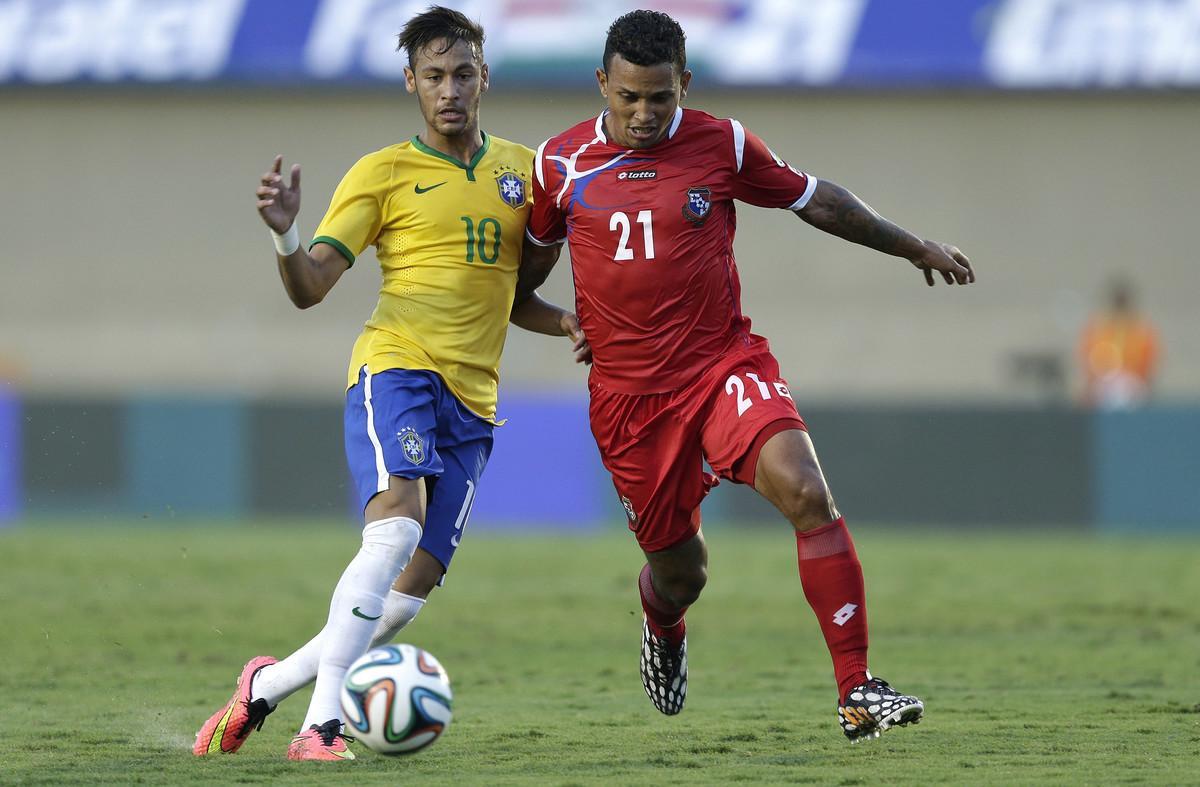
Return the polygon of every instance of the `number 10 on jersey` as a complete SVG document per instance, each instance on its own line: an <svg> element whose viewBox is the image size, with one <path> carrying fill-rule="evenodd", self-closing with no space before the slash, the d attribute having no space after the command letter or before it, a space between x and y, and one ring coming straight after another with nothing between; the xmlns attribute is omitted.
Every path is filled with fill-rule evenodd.
<svg viewBox="0 0 1200 787"><path fill-rule="evenodd" d="M484 264L495 264L498 260L501 243L501 226L498 220L490 217L481 219L477 225L471 217L461 215L460 220L466 224L466 248L465 257L467 263L474 263L477 254Z"/></svg>

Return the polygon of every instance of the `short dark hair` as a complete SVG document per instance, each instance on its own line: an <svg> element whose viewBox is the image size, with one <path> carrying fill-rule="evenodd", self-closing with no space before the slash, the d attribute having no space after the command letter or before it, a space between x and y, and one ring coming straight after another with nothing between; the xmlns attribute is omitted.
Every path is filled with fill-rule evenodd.
<svg viewBox="0 0 1200 787"><path fill-rule="evenodd" d="M667 14L649 10L638 10L627 13L615 20L608 30L603 59L603 65L606 73L611 63L612 57L617 54L630 63L641 66L648 66L670 63L678 67L681 74L686 68L685 35L680 25Z"/></svg>
<svg viewBox="0 0 1200 787"><path fill-rule="evenodd" d="M408 21L398 36L398 49L406 50L410 68L414 66L416 54L437 41L442 40L446 42L444 48L433 53L439 55L445 53L459 41L463 41L472 46L481 59L485 34L482 26L470 19L460 12L446 7L433 5Z"/></svg>

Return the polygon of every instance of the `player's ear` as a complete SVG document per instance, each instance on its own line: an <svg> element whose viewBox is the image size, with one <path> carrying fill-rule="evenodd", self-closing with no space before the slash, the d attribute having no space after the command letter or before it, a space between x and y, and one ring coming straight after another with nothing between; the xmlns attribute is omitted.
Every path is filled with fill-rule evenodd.
<svg viewBox="0 0 1200 787"><path fill-rule="evenodd" d="M481 87L481 92L485 92L488 90L490 82L490 72L488 64L486 62L482 64L480 73Z"/></svg>
<svg viewBox="0 0 1200 787"><path fill-rule="evenodd" d="M680 96L681 99L686 97L688 87L692 78L692 72L685 69L681 75L680 82L681 89Z"/></svg>
<svg viewBox="0 0 1200 787"><path fill-rule="evenodd" d="M596 68L596 75L601 95L607 99L607 76L606 71L602 68Z"/></svg>
<svg viewBox="0 0 1200 787"><path fill-rule="evenodd" d="M411 67L405 66L404 69L406 91L411 94L416 92L416 88L415 75Z"/></svg>

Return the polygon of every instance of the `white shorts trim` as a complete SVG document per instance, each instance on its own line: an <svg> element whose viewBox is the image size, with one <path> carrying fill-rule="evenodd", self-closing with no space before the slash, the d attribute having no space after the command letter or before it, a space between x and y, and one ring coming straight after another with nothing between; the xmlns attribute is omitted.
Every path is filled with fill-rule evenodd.
<svg viewBox="0 0 1200 787"><path fill-rule="evenodd" d="M371 384L372 376L368 368L364 365L364 403L367 416L367 432L374 449L377 474L377 492L383 492L388 490L390 486L390 475L387 470L382 447L373 421L374 413L372 402L372 388Z"/></svg>

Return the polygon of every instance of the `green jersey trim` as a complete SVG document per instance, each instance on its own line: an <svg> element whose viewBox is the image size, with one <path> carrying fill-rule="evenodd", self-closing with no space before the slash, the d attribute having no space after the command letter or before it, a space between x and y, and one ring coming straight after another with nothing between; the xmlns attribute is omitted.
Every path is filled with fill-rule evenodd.
<svg viewBox="0 0 1200 787"><path fill-rule="evenodd" d="M329 236L318 236L310 243L309 247L310 251L317 243L324 243L331 246L341 254L348 262L351 268L355 261L355 256L346 245L334 238Z"/></svg>
<svg viewBox="0 0 1200 787"><path fill-rule="evenodd" d="M472 158L469 164L465 165L457 159L430 147L421 141L417 135L412 138L412 142L415 148L421 152L448 162L464 170L468 181L475 181L474 169L479 163L490 148L491 137L481 130L483 142L481 147Z"/></svg>

